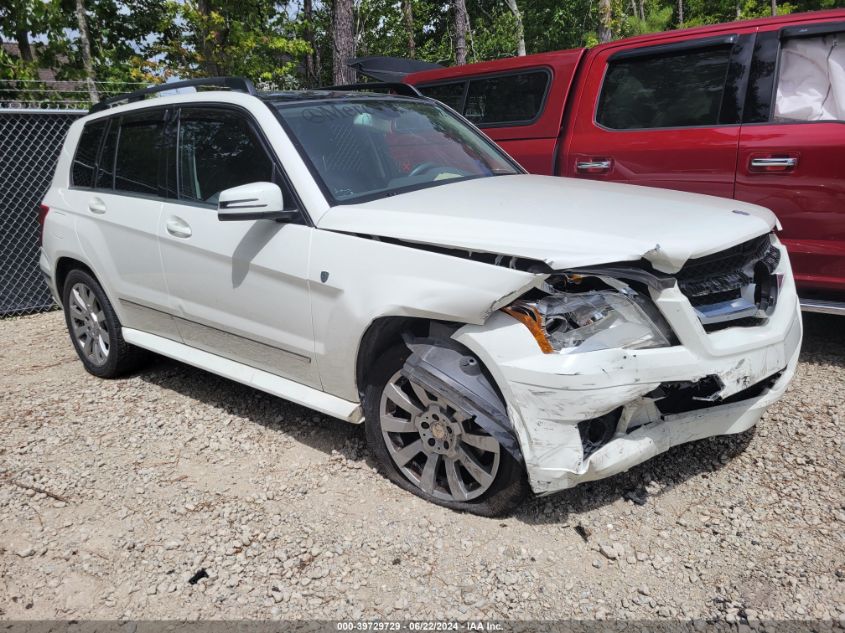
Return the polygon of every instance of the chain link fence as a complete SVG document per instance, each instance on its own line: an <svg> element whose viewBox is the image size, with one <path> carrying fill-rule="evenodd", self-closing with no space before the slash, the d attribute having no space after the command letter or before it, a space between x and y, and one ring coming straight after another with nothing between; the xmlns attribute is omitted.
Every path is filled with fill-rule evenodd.
<svg viewBox="0 0 845 633"><path fill-rule="evenodd" d="M23 109L16 110L0 108L0 251L2 258L0 269L0 317L33 313L52 309L54 303L39 269L38 227L37 218L38 207L49 187L64 138L70 125L86 112L79 111Z"/></svg>

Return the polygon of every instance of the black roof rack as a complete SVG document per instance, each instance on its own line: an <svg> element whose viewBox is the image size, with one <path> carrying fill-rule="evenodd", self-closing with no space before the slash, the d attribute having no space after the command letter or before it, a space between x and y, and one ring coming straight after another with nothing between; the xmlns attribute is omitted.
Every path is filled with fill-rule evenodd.
<svg viewBox="0 0 845 633"><path fill-rule="evenodd" d="M147 96L161 92L190 87L197 88L211 86L221 86L234 91L243 92L253 96L257 94L253 83L248 79L241 77L212 77L193 79L156 85L151 87L107 98L90 107L89 114L105 110L121 102L131 103L145 99Z"/></svg>
<svg viewBox="0 0 845 633"><path fill-rule="evenodd" d="M406 83L398 82L367 82L363 83L359 83L343 85L337 85L319 88L318 90L347 91L370 91L382 89L386 89L391 90L397 94L404 96L420 98L424 96L416 87Z"/></svg>

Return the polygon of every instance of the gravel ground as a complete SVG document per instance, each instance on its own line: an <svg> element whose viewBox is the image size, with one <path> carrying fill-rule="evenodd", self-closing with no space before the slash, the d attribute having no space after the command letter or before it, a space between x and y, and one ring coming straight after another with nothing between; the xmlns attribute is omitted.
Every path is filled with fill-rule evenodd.
<svg viewBox="0 0 845 633"><path fill-rule="evenodd" d="M654 619L703 618L732 622L777 619L824 619L845 624L845 444L845 319L808 315L800 372L786 397L769 411L755 432L682 446L620 476L526 504L514 517L496 520L458 514L424 503L378 476L366 452L361 429L163 358L129 378L106 382L86 374L74 354L58 312L0 322L0 595L2 618L494 618L523 619L594 618ZM191 585L190 578L203 568L208 575Z"/></svg>

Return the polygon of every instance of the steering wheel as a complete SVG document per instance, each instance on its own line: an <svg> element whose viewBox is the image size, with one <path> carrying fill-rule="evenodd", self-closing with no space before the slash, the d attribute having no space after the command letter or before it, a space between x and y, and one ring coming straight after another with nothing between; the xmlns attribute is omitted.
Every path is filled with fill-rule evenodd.
<svg viewBox="0 0 845 633"><path fill-rule="evenodd" d="M427 172L439 166L438 164L428 161L417 164L408 174L408 176L417 176Z"/></svg>

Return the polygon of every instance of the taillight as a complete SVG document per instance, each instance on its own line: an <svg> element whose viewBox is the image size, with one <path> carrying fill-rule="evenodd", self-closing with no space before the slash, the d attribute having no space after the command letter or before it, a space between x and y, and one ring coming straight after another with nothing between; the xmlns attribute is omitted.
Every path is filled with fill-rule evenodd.
<svg viewBox="0 0 845 633"><path fill-rule="evenodd" d="M45 220L48 213L50 209L47 205L41 204L39 207L37 220L39 225L38 244L40 247L43 243L43 237Z"/></svg>

